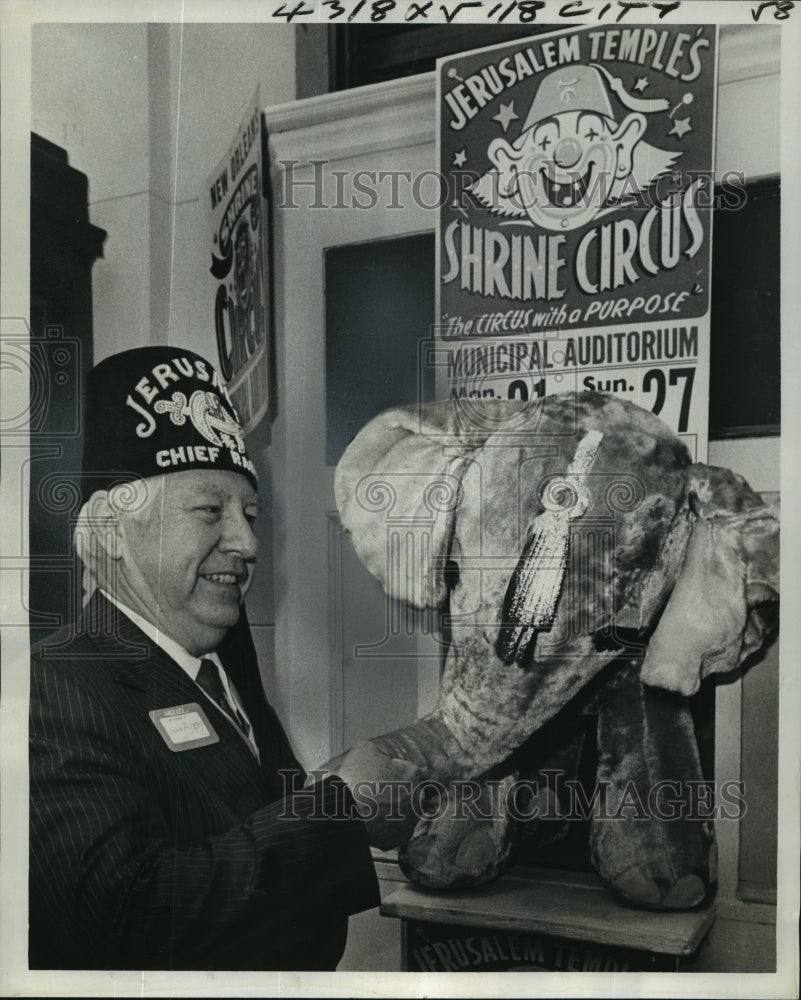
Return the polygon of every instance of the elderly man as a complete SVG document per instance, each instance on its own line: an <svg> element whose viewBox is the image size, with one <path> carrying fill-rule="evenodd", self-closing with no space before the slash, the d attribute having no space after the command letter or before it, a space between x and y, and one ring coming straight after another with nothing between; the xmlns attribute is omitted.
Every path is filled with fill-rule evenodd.
<svg viewBox="0 0 801 1000"><path fill-rule="evenodd" d="M302 770L262 689L252 642L241 608L253 574L257 545L252 526L260 508L256 477L233 406L213 367L193 352L166 346L127 351L101 362L90 375L85 424L82 508L74 539L84 565L87 601L80 619L33 649L31 666L30 963L32 968L333 969L343 953L348 916L379 903L365 823L352 817L353 802L345 782L333 776L305 790Z"/></svg>

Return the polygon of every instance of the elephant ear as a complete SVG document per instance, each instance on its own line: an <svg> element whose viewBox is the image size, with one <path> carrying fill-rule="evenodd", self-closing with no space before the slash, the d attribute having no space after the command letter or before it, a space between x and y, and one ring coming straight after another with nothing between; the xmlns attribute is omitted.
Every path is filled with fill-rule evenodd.
<svg viewBox="0 0 801 1000"><path fill-rule="evenodd" d="M448 596L445 569L452 539L454 519L460 498L461 477L469 455L505 422L517 414L523 404L512 402L486 402L447 400L386 410L367 424L348 446L335 471L335 497L343 526L351 535L356 553L369 571L379 580L388 594L419 608L441 607Z"/></svg>
<svg viewBox="0 0 801 1000"><path fill-rule="evenodd" d="M707 518L700 517L694 525L680 574L649 644L641 674L641 682L690 696L698 690L701 680L709 674L731 670L762 645L775 625L779 596L779 520L777 510L771 506L759 506L736 513L719 512Z"/></svg>

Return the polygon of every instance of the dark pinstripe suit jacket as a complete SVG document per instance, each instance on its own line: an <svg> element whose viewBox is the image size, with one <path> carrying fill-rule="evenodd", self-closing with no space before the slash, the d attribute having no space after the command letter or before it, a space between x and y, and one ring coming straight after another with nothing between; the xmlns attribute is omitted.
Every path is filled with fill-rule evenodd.
<svg viewBox="0 0 801 1000"><path fill-rule="evenodd" d="M94 597L78 625L60 631L33 650L31 668L30 763L31 768L29 961L32 968L287 969L334 969L344 948L348 915L378 904L377 884L362 822L330 817L352 802L344 785L335 780L286 802L280 768L302 773L279 722L264 698L247 625L232 630L220 653L249 714L261 756L261 766L223 713L203 705L220 741L216 744L178 752L168 749L147 712L204 700L184 671L101 596Z"/></svg>

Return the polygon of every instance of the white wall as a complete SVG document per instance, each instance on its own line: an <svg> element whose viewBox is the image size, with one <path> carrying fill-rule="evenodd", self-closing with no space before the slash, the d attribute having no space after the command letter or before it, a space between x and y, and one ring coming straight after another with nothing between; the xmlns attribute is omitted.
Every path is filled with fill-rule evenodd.
<svg viewBox="0 0 801 1000"><path fill-rule="evenodd" d="M94 362L123 349L148 344L174 343L189 346L213 360L216 356L213 314L205 295L210 248L206 240L207 178L225 154L258 84L262 106L284 103L295 97L295 48L293 27L273 24L35 24L32 37L32 129L67 150L71 164L89 177L90 221L108 231L103 257L93 268ZM268 693L272 693L273 634L272 539L268 429L263 425L252 434L247 445L259 468L267 509L260 522L260 571L247 602Z"/></svg>
<svg viewBox="0 0 801 1000"><path fill-rule="evenodd" d="M90 221L108 231L104 260L98 261L93 273L94 314L97 346L96 361L122 347L147 343L149 336L149 282L145 280L149 267L150 252L149 225L150 150L148 141L150 108L148 70L147 26L142 24L120 25L52 24L32 27L31 117L33 131L68 150L71 164L89 177Z"/></svg>
<svg viewBox="0 0 801 1000"><path fill-rule="evenodd" d="M170 337L199 344L200 353L216 355L212 315L202 297L205 259L199 259L198 250L206 244L205 217L207 206L207 178L227 149L247 109L256 85L260 86L262 106L289 100L295 97L294 28L282 25L193 25L171 28L178 100L173 124L176 146L170 179L172 203L174 207L170 289L164 289L168 300Z"/></svg>
<svg viewBox="0 0 801 1000"><path fill-rule="evenodd" d="M263 105L286 102L295 96L294 31L285 25L241 24L44 24L32 28L32 129L67 150L71 164L89 177L90 221L108 231L104 257L93 271L95 360L136 344L173 342L191 344L202 353L215 354L213 324L202 298L204 274L198 251L205 238L204 222L206 178L226 149L258 83Z"/></svg>

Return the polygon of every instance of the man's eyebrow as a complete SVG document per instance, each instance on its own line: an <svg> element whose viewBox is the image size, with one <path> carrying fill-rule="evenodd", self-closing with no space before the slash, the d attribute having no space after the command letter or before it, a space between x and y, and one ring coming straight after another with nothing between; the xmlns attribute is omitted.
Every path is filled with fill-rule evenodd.
<svg viewBox="0 0 801 1000"><path fill-rule="evenodd" d="M206 485L198 487L194 487L189 494L189 497L194 500L203 500L207 499L224 500L228 498L229 494L222 490L213 486Z"/></svg>
<svg viewBox="0 0 801 1000"><path fill-rule="evenodd" d="M200 486L195 486L186 494L184 499L188 503L206 502L212 500L219 503L224 503L230 501L236 502L238 498L228 490L214 485L205 484ZM241 501L244 506L256 506L260 512L263 505L260 495L255 493L251 493L243 496Z"/></svg>

